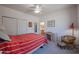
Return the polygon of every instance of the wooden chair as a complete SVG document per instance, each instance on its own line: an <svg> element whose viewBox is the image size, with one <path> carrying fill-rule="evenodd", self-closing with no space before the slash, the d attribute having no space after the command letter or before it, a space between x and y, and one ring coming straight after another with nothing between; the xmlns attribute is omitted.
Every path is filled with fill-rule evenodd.
<svg viewBox="0 0 79 59"><path fill-rule="evenodd" d="M61 38L61 42L64 42L65 43L67 47L71 48L75 48L75 43L76 37L68 35L63 36Z"/></svg>
<svg viewBox="0 0 79 59"><path fill-rule="evenodd" d="M46 34L45 32L46 36L50 41L53 40L53 33L51 32L46 32Z"/></svg>

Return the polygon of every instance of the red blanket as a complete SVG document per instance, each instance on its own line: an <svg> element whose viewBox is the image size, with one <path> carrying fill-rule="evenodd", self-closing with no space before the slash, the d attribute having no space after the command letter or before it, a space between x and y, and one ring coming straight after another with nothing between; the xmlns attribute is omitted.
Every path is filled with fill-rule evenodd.
<svg viewBox="0 0 79 59"><path fill-rule="evenodd" d="M0 44L0 50L4 51L3 52L3 53L8 54L17 54L26 53L32 50L42 44L46 42L47 42L46 38L40 35L35 34L31 33L27 34L17 35L9 35L12 41L6 42Z"/></svg>

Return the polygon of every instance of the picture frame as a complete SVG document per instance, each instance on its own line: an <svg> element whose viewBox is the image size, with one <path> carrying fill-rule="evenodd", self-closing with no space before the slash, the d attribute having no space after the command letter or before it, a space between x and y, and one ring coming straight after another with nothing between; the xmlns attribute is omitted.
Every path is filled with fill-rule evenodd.
<svg viewBox="0 0 79 59"><path fill-rule="evenodd" d="M32 22L30 20L28 23L28 27L32 27Z"/></svg>

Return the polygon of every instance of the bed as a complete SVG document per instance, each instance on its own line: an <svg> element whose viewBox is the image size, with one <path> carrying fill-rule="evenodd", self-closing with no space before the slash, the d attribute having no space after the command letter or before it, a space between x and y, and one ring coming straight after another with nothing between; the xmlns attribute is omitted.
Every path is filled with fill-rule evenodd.
<svg viewBox="0 0 79 59"><path fill-rule="evenodd" d="M6 41L2 43L0 43L0 52L1 50L3 54L22 54L31 53L41 46L48 41L47 40L44 36L42 36L37 34L31 33L27 34L15 35L9 35L9 36L11 40L12 41Z"/></svg>

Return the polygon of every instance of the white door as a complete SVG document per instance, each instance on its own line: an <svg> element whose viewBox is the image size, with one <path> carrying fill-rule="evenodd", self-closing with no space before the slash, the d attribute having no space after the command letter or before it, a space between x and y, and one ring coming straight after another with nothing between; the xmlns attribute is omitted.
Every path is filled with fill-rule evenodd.
<svg viewBox="0 0 79 59"><path fill-rule="evenodd" d="M0 31L2 28L2 19L0 17Z"/></svg>
<svg viewBox="0 0 79 59"><path fill-rule="evenodd" d="M16 19L7 17L3 17L3 24L5 28L5 32L10 35L14 35L17 34L17 28Z"/></svg>
<svg viewBox="0 0 79 59"><path fill-rule="evenodd" d="M0 24L2 24L2 18L0 18Z"/></svg>
<svg viewBox="0 0 79 59"><path fill-rule="evenodd" d="M18 20L18 34L23 34L27 33L27 27L26 20Z"/></svg>

